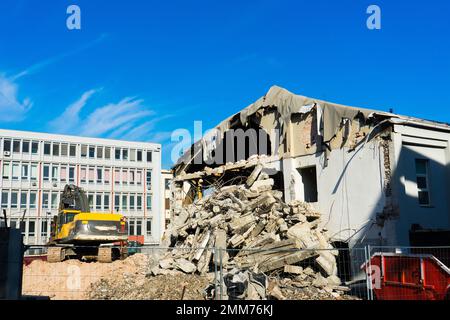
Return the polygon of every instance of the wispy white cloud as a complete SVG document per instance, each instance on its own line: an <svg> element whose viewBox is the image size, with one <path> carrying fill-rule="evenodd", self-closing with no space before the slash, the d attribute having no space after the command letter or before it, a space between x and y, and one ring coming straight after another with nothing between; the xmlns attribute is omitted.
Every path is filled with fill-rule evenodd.
<svg viewBox="0 0 450 320"><path fill-rule="evenodd" d="M152 141L153 137L160 139L171 136L160 132L155 132L155 124L174 115L170 115L157 116L154 111L145 106L144 101L133 97L127 97L116 103L110 103L94 109L89 113L85 112L85 107L88 103L90 98L100 90L90 90L83 93L79 99L67 107L61 115L49 122L48 126L54 132L99 137L104 137L127 140Z"/></svg>
<svg viewBox="0 0 450 320"><path fill-rule="evenodd" d="M19 100L18 95L19 88L17 83L12 79L7 78L0 74L0 121L9 122L19 121L23 120L26 114L32 106L32 101L28 98L26 98L21 101Z"/></svg>
<svg viewBox="0 0 450 320"><path fill-rule="evenodd" d="M81 125L80 130L80 134L91 136L102 136L116 131L125 125L135 124L139 121L149 116L154 115L154 112L146 108L143 104L143 100L131 97L127 97L116 103L111 103L96 109L90 114L86 118Z"/></svg>
<svg viewBox="0 0 450 320"><path fill-rule="evenodd" d="M49 127L54 131L61 133L71 133L75 129L76 129L80 122L80 112L92 95L98 91L93 89L88 91L84 92L80 98L68 107L66 109L60 116L53 120L49 123Z"/></svg>
<svg viewBox="0 0 450 320"><path fill-rule="evenodd" d="M102 34L93 40L75 49L68 51L64 52L60 54L38 62L24 70L21 71L12 77L10 79L16 80L24 76L33 74L50 65L60 61L68 57L79 53L88 49L101 42L107 38L107 34Z"/></svg>

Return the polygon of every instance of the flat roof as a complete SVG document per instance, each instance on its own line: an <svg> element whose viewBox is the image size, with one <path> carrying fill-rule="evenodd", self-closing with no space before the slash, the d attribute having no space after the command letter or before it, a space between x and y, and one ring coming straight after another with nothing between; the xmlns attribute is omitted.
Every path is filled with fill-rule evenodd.
<svg viewBox="0 0 450 320"><path fill-rule="evenodd" d="M4 137L13 138L19 138L41 140L48 140L72 143L88 144L117 146L137 148L142 148L156 151L161 150L161 144L148 142L135 141L131 141L116 139L112 139L80 136L59 134L55 133L48 133L29 131L16 130L0 129L0 136Z"/></svg>

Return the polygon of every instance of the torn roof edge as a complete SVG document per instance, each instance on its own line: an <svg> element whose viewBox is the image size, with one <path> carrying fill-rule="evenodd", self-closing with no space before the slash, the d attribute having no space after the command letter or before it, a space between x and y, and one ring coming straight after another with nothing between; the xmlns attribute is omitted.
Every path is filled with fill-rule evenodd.
<svg viewBox="0 0 450 320"><path fill-rule="evenodd" d="M450 125L443 122L432 121L378 110L344 105L295 94L284 88L274 85L269 90L266 94L240 111L230 116L218 124L215 128L221 132L224 132L230 128L230 123L232 119L238 116L241 123L245 126L248 118L262 108L276 107L283 121L286 121L290 115L298 113L308 113L312 110L314 106L319 106L323 110L327 110L323 121L335 123L334 125L327 128L324 136L325 141L333 136L334 132L333 126L336 126L341 117L348 115L351 117L359 113L363 113L366 118L371 118L375 116L379 116L399 120L391 122L415 125L424 125L427 127L444 130L450 130ZM192 146L196 151L202 148L194 148L204 143L204 137L197 141L181 156L173 167L175 168L184 163L186 166L197 154L191 156Z"/></svg>

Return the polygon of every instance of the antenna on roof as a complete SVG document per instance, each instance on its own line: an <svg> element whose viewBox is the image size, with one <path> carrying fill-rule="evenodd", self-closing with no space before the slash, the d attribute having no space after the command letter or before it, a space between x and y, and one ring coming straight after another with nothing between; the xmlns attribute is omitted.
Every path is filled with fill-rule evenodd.
<svg viewBox="0 0 450 320"><path fill-rule="evenodd" d="M389 113L394 113L394 109L393 108L389 108Z"/></svg>

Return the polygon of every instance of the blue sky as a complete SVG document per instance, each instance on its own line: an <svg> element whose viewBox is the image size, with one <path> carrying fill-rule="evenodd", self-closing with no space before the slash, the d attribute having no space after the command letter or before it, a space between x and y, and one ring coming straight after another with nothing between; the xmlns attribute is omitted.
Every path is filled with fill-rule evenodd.
<svg viewBox="0 0 450 320"><path fill-rule="evenodd" d="M0 5L0 128L40 131L158 142L163 144L163 166L170 167L170 133L177 128L193 129L193 122L201 119L206 130L265 94L272 85L279 85L295 93L344 104L387 110L392 107L396 113L450 122L450 2L439 0L417 1L398 0L394 1L330 0L303 1L297 0L157 1L133 0L123 1L77 0L39 1L1 0ZM369 30L366 26L366 9L371 3L381 7L382 30ZM81 8L81 30L67 30L66 25L66 8L75 3Z"/></svg>

